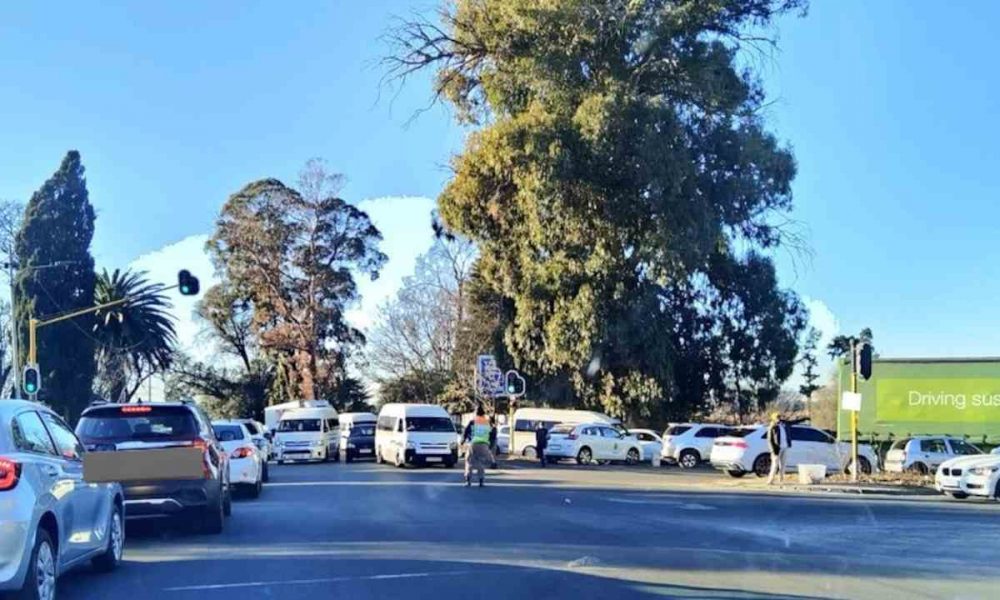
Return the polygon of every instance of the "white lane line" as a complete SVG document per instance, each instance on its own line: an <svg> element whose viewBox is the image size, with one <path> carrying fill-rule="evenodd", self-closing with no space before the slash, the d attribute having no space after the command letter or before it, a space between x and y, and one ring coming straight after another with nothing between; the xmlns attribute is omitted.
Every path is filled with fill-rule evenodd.
<svg viewBox="0 0 1000 600"><path fill-rule="evenodd" d="M626 504L651 505L671 506L680 510L703 511L717 510L717 507L704 504L664 499L650 499L632 498L610 497L605 497L604 500L615 503Z"/></svg>
<svg viewBox="0 0 1000 600"><path fill-rule="evenodd" d="M212 584L164 588L168 592L206 591L213 590L232 589L277 586L300 585L309 585L344 582L427 578L431 577L456 576L502 571L500 569L470 569L464 570L383 574L361 576L345 576L324 578L243 582L223 584Z"/></svg>

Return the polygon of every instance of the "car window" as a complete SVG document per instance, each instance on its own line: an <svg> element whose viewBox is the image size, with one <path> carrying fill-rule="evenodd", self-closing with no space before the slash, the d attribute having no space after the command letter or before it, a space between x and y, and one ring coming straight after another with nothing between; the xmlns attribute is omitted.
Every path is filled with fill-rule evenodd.
<svg viewBox="0 0 1000 600"><path fill-rule="evenodd" d="M815 429L807 427L791 427L790 437L794 441L829 443L833 443L832 439L824 433Z"/></svg>
<svg viewBox="0 0 1000 600"><path fill-rule="evenodd" d="M243 440L245 436L243 430L239 425L227 424L219 424L213 425L213 429L217 438L221 442L225 442Z"/></svg>
<svg viewBox="0 0 1000 600"><path fill-rule="evenodd" d="M410 432L455 432L455 426L450 418L442 417L406 417L406 430Z"/></svg>
<svg viewBox="0 0 1000 600"><path fill-rule="evenodd" d="M125 404L87 412L81 418L76 430L77 435L87 444L95 442L115 443L129 441L163 441L190 440L200 435L205 437L197 413L184 406L161 406Z"/></svg>
<svg viewBox="0 0 1000 600"><path fill-rule="evenodd" d="M920 441L920 451L927 453L948 453L943 439L927 439Z"/></svg>
<svg viewBox="0 0 1000 600"><path fill-rule="evenodd" d="M278 428L279 432L321 432L321 419L288 419L280 421Z"/></svg>
<svg viewBox="0 0 1000 600"><path fill-rule="evenodd" d="M55 447L39 415L33 411L22 413L16 416L13 421L12 435L15 446L21 451L40 454L57 455Z"/></svg>
<svg viewBox="0 0 1000 600"><path fill-rule="evenodd" d="M600 428L602 436L606 438L619 438L621 434L617 430L607 427Z"/></svg>
<svg viewBox="0 0 1000 600"><path fill-rule="evenodd" d="M379 430L386 431L393 431L395 428L395 417L389 416L380 416L378 419L377 426Z"/></svg>
<svg viewBox="0 0 1000 600"><path fill-rule="evenodd" d="M640 433L635 434L638 440L646 442L651 441L652 441L653 438L649 434L640 432Z"/></svg>
<svg viewBox="0 0 1000 600"><path fill-rule="evenodd" d="M961 455L975 455L982 454L981 450L975 446L963 440L955 439L951 439L949 442L954 454Z"/></svg>
<svg viewBox="0 0 1000 600"><path fill-rule="evenodd" d="M61 457L71 460L82 460L84 449L75 435L63 421L55 415L50 413L44 412L42 418L56 446L56 449Z"/></svg>
<svg viewBox="0 0 1000 600"><path fill-rule="evenodd" d="M251 435L258 435L261 433L259 427L253 422L248 421L243 423Z"/></svg>
<svg viewBox="0 0 1000 600"><path fill-rule="evenodd" d="M670 427L665 431L664 435L672 436L676 436L681 435L685 433L691 429L691 426L676 425Z"/></svg>
<svg viewBox="0 0 1000 600"><path fill-rule="evenodd" d="M339 426L339 419L335 418L329 418L326 420L327 430L332 431L336 430Z"/></svg>
<svg viewBox="0 0 1000 600"><path fill-rule="evenodd" d="M554 427L548 432L552 433L565 435L571 433L575 428L575 426L569 425L558 425Z"/></svg>
<svg viewBox="0 0 1000 600"><path fill-rule="evenodd" d="M715 427L703 427L697 431L694 435L694 437L699 438L714 438L719 436L719 429Z"/></svg>
<svg viewBox="0 0 1000 600"><path fill-rule="evenodd" d="M895 441L890 448L890 450L904 450L911 440L909 438L906 438Z"/></svg>
<svg viewBox="0 0 1000 600"><path fill-rule="evenodd" d="M367 437L374 436L375 432L374 427L370 424L366 424L362 425L357 425L353 427L349 430L349 437Z"/></svg>

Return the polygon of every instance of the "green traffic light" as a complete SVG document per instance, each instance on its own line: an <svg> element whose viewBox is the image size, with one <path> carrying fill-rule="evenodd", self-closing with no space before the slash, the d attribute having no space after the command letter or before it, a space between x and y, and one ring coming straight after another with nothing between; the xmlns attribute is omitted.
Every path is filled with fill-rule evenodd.
<svg viewBox="0 0 1000 600"><path fill-rule="evenodd" d="M34 393L36 390L35 384L31 383L27 383L25 387L29 393Z"/></svg>
<svg viewBox="0 0 1000 600"><path fill-rule="evenodd" d="M186 286L182 286L180 289L182 295L187 295L189 290L190 289Z"/></svg>

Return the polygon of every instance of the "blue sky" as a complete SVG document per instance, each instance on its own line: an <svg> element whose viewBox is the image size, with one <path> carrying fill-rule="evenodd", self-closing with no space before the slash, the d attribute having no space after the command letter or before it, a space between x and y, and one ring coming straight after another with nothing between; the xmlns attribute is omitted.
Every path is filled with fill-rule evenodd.
<svg viewBox="0 0 1000 600"><path fill-rule="evenodd" d="M56 10L39 3L3 3L0 12L0 198L26 200L58 164L67 148L81 150L98 219L93 251L100 266L140 265L167 279L181 263L207 271L200 247L227 195L253 179L272 176L291 181L305 160L317 155L348 177L343 195L367 208L384 232L391 261L380 283L362 288L367 297L354 316L363 324L430 242L427 213L448 175L448 157L461 147L462 133L442 106L407 121L429 98L428 78L416 78L397 95L380 91L378 60L385 48L378 38L392 18L433 4L368 0L364 2L112 2L63 4ZM775 132L794 148L799 164L794 218L802 223L813 258L795 261L784 251L778 257L782 281L806 297L827 333L872 327L883 356L1000 355L1000 323L993 300L1000 294L1000 262L993 232L1000 216L992 174L998 161L1000 83L990 42L1000 5L987 2L941 7L928 2L829 0L814 2L807 19L787 18L780 23L780 52L757 60L773 101L767 114Z"/></svg>

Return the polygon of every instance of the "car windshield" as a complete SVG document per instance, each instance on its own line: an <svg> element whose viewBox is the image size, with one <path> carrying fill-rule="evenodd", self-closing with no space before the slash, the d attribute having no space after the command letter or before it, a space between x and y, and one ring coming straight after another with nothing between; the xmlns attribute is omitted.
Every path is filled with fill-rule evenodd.
<svg viewBox="0 0 1000 600"><path fill-rule="evenodd" d="M369 437L375 435L375 430L374 425L354 425L350 430L349 437Z"/></svg>
<svg viewBox="0 0 1000 600"><path fill-rule="evenodd" d="M213 424L213 429L218 440L222 442L234 441L239 440L243 440L245 437L241 426L229 424Z"/></svg>
<svg viewBox="0 0 1000 600"><path fill-rule="evenodd" d="M911 440L907 438L897 440L891 445L890 450L904 450Z"/></svg>
<svg viewBox="0 0 1000 600"><path fill-rule="evenodd" d="M261 432L257 424L253 422L248 421L243 423L243 424L247 429L251 435L259 435Z"/></svg>
<svg viewBox="0 0 1000 600"><path fill-rule="evenodd" d="M953 452L959 455L975 455L982 454L981 450L973 445L962 440L952 439L950 442Z"/></svg>
<svg viewBox="0 0 1000 600"><path fill-rule="evenodd" d="M749 428L741 427L739 428L733 428L726 431L724 435L728 437L734 437L743 438L748 436L752 433L759 430L757 428L747 427Z"/></svg>
<svg viewBox="0 0 1000 600"><path fill-rule="evenodd" d="M455 432L455 427L451 419L444 417L417 417L409 416L405 418L406 426L406 430L412 432Z"/></svg>
<svg viewBox="0 0 1000 600"><path fill-rule="evenodd" d="M321 419L284 419L279 422L278 432L317 432L321 431Z"/></svg>
<svg viewBox="0 0 1000 600"><path fill-rule="evenodd" d="M82 417L77 426L76 433L85 444L89 441L112 442L143 441L170 441L195 439L198 435L199 428L195 417L189 409L182 407L156 407L148 405L141 407L126 405L122 407L105 408L89 412Z"/></svg>

